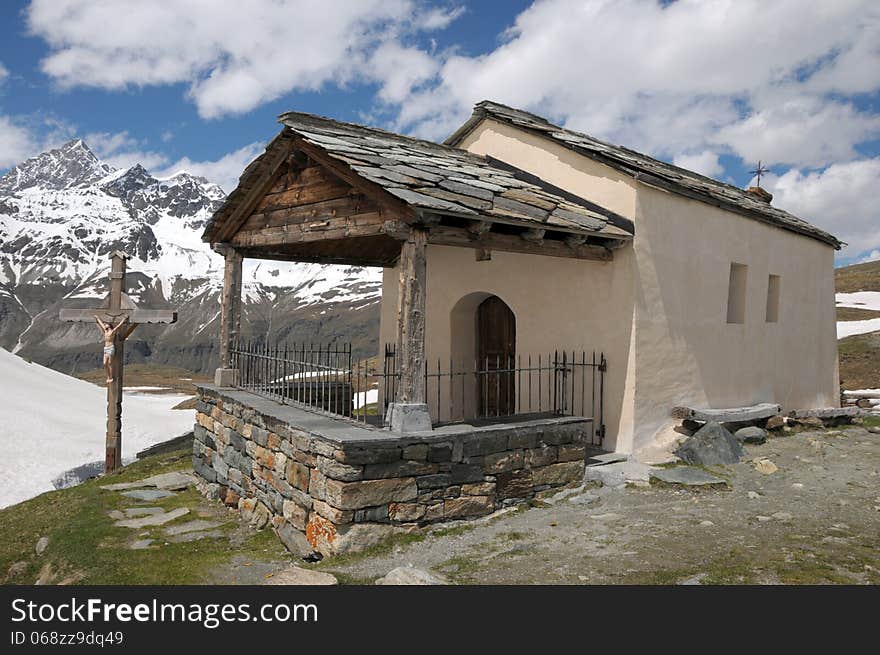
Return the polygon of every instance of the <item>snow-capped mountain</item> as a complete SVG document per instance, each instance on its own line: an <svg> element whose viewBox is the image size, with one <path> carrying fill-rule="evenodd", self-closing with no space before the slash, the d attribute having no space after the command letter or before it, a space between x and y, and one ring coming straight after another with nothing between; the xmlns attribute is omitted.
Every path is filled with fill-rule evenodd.
<svg viewBox="0 0 880 655"><path fill-rule="evenodd" d="M91 306L106 293L108 254L119 249L129 254L130 297L151 308L172 305L179 309L180 322L172 327L139 327L131 357L207 371L214 366L223 260L200 240L204 225L226 196L218 185L183 171L166 178L156 178L139 164L119 171L100 161L82 140L75 140L19 164L0 179L0 345L63 371L81 370L98 366L97 332L91 326L63 324L56 319L59 306ZM243 330L293 340L317 340L335 336L354 340L367 354L374 345L382 274L374 269L246 260L243 287Z"/></svg>

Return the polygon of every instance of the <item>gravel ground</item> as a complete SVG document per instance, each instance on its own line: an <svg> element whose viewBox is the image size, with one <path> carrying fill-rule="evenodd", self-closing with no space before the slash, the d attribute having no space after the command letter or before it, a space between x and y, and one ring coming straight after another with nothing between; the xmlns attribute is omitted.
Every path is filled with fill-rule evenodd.
<svg viewBox="0 0 880 655"><path fill-rule="evenodd" d="M456 583L512 584L725 583L880 583L880 436L855 426L832 430L809 431L771 438L766 444L747 447L747 458L737 465L711 470L728 480L728 489L693 489L658 485L618 489L588 488L469 525L439 531L420 540L411 538L370 553L325 561L316 567L333 573L344 583L369 583L396 567L409 565L437 573ZM779 469L770 475L757 471L752 459L769 458Z"/></svg>

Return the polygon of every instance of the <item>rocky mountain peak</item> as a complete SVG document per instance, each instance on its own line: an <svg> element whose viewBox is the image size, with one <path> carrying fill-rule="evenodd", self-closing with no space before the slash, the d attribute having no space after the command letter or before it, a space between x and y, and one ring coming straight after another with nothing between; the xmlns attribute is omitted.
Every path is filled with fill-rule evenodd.
<svg viewBox="0 0 880 655"><path fill-rule="evenodd" d="M0 179L0 195L9 195L34 187L52 190L68 189L91 184L105 177L115 171L112 167L101 162L82 139L74 139L57 148L49 150L27 160L16 166Z"/></svg>

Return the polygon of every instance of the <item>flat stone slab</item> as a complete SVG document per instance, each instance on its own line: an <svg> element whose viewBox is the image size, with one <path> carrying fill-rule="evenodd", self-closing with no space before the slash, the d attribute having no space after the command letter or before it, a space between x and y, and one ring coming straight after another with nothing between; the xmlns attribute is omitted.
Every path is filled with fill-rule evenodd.
<svg viewBox="0 0 880 655"><path fill-rule="evenodd" d="M143 481L137 481L133 482L116 483L108 485L102 485L100 489L108 491L120 491L145 487L151 485L146 485L141 482Z"/></svg>
<svg viewBox="0 0 880 655"><path fill-rule="evenodd" d="M288 568L278 572L266 581L266 585L337 585L338 581L334 576L328 573L306 569L296 566L292 566Z"/></svg>
<svg viewBox="0 0 880 655"><path fill-rule="evenodd" d="M397 586L406 585L445 585L449 584L447 580L437 575L417 568L404 566L393 569L384 576L376 580L374 584L379 585L393 585Z"/></svg>
<svg viewBox="0 0 880 655"><path fill-rule="evenodd" d="M129 547L130 549L135 550L140 550L149 548L154 541L153 539L143 539L133 542Z"/></svg>
<svg viewBox="0 0 880 655"><path fill-rule="evenodd" d="M127 490L153 487L165 490L181 490L194 483L194 479L190 473L182 471L174 471L153 476L140 480L131 482L117 483L101 486L101 490L114 491L123 491Z"/></svg>
<svg viewBox="0 0 880 655"><path fill-rule="evenodd" d="M700 486L727 485L726 481L699 468L687 466L679 466L671 468L662 468L652 471L650 477L668 484L678 484L686 486Z"/></svg>
<svg viewBox="0 0 880 655"><path fill-rule="evenodd" d="M615 453L600 453L602 454L591 455L586 458L588 462L587 466L601 466L618 462L626 461L629 457L625 454Z"/></svg>
<svg viewBox="0 0 880 655"><path fill-rule="evenodd" d="M702 422L715 422L720 423L743 422L767 418L779 414L782 408L779 404L765 403L754 405L755 406L718 409L701 409L686 407L673 407L671 414L673 418L690 419Z"/></svg>
<svg viewBox="0 0 880 655"><path fill-rule="evenodd" d="M165 534L172 536L193 532L214 529L224 524L222 523L209 521L201 519L197 519L195 520L169 527L164 529Z"/></svg>
<svg viewBox="0 0 880 655"><path fill-rule="evenodd" d="M629 483L647 483L652 467L633 460L628 460L599 466L586 467L584 477L585 481L597 481L607 487L623 487Z"/></svg>
<svg viewBox="0 0 880 655"><path fill-rule="evenodd" d="M192 474L182 471L175 471L173 472L159 474L146 479L145 482L150 482L150 486L154 486L159 489L175 491L184 489L195 482Z"/></svg>
<svg viewBox="0 0 880 655"><path fill-rule="evenodd" d="M139 518L117 521L114 525L118 527L125 527L133 529L139 529L145 527L162 525L183 516L187 515L191 511L187 508L176 508L176 509L160 514L151 515Z"/></svg>
<svg viewBox="0 0 880 655"><path fill-rule="evenodd" d="M166 511L159 507L137 507L135 508L128 508L124 510L125 517L130 518L134 518L142 516L156 515L164 513Z"/></svg>
<svg viewBox="0 0 880 655"><path fill-rule="evenodd" d="M177 543L190 542L208 538L222 538L224 535L220 530L211 530L210 531L194 532L189 532L169 537L169 542Z"/></svg>
<svg viewBox="0 0 880 655"><path fill-rule="evenodd" d="M172 496L175 495L171 492L158 489L136 489L138 490L124 491L123 490L122 495L141 501L153 501Z"/></svg>

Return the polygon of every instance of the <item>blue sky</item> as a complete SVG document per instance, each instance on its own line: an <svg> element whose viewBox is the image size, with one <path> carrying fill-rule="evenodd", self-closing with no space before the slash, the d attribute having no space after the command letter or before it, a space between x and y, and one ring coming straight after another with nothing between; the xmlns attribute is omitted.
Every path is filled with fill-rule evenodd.
<svg viewBox="0 0 880 655"><path fill-rule="evenodd" d="M140 162L159 176L184 167L230 188L240 171L278 129L274 117L287 110L312 112L437 139L445 137L467 117L474 102L488 98L535 111L569 127L637 149L744 187L758 158L768 163L772 172L764 185L775 194L774 204L819 224L851 244L840 254L841 263L880 257L880 214L875 201L880 180L880 2L861 0L815 3L808 12L800 0L676 0L542 0L538 2L473 2L405 0L318 1L310 0L232 2L227 0L39 0L0 3L0 172L27 157L72 138L84 138L98 155L118 168Z"/></svg>

